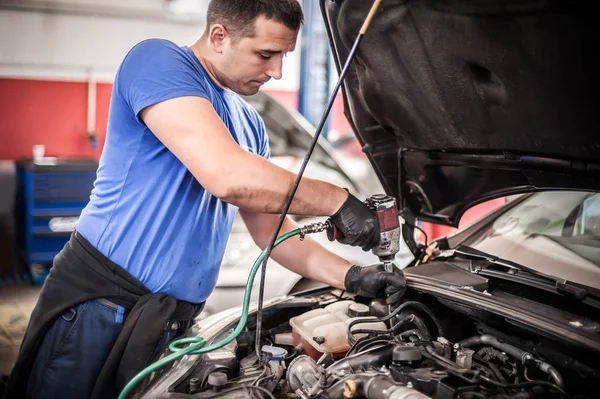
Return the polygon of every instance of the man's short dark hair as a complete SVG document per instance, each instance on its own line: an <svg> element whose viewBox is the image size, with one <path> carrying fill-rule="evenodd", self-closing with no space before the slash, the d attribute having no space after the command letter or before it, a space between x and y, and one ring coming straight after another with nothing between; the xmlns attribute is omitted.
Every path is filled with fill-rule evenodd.
<svg viewBox="0 0 600 399"><path fill-rule="evenodd" d="M303 23L303 12L300 4L298 0L211 0L208 7L206 32L208 32L211 26L217 23L222 24L233 37L252 37L254 34L254 22L258 16L263 16L267 19L271 19L281 23L291 30L298 31Z"/></svg>

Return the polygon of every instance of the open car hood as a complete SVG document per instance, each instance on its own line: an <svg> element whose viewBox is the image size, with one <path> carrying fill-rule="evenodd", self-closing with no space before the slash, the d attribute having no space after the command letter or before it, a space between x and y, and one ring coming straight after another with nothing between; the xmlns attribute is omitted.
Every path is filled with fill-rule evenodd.
<svg viewBox="0 0 600 399"><path fill-rule="evenodd" d="M473 205L500 196L542 190L600 190L600 137L597 99L600 65L595 59L600 37L590 3L558 1L465 1L416 1L384 0L363 40L342 86L346 115L388 194L398 196L401 208L422 220L457 226L462 214ZM364 0L319 0L339 72L373 2Z"/></svg>

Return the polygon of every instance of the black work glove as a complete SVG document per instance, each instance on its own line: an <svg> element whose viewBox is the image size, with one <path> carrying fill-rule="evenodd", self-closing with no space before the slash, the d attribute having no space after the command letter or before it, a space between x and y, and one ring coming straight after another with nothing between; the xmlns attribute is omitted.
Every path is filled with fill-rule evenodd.
<svg viewBox="0 0 600 399"><path fill-rule="evenodd" d="M345 236L338 239L339 242L354 246L360 246L364 251L368 251L374 247L379 243L380 237L377 217L371 209L353 195L349 193L347 199L336 213L330 217L335 227Z"/></svg>
<svg viewBox="0 0 600 399"><path fill-rule="evenodd" d="M387 272L382 264L367 266L352 266L346 274L345 279L345 287L348 292L371 298L386 298L386 303L393 306L398 305L406 291L406 281L402 271L394 266L394 272Z"/></svg>

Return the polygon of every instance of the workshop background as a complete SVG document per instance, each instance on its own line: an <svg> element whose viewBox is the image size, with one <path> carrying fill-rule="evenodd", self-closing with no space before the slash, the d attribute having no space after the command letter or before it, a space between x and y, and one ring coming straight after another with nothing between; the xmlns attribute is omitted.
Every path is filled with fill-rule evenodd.
<svg viewBox="0 0 600 399"><path fill-rule="evenodd" d="M9 374L31 311L43 280L32 278L31 267L17 249L22 236L48 226L39 226L22 216L37 206L29 199L32 179L38 183L36 195L55 195L59 191L66 204L62 208L55 204L52 211L59 215L71 215L78 206L83 206L90 191L83 182L84 202L78 205L75 197L81 202L81 192L73 194L71 185L89 175L90 165L82 162L70 168L72 180L59 181L46 174L43 181L32 177L31 161L34 151L41 151L38 156L67 160L80 159L98 161L104 143L112 82L119 63L132 46L142 40L154 37L166 38L180 45L194 43L204 31L206 0L5 0L0 2L0 377ZM304 1L306 21L296 51L285 58L283 79L266 83L263 90L289 109L297 110L316 126L321 116L336 76L317 2ZM323 135L333 143L353 133L343 114L343 102L340 94L336 101ZM425 225L431 239L447 232L449 228ZM465 217L466 222L488 211L490 207L480 207ZM355 156L360 156L360 149L357 145L344 148ZM50 249L45 255L50 259L53 255Z"/></svg>

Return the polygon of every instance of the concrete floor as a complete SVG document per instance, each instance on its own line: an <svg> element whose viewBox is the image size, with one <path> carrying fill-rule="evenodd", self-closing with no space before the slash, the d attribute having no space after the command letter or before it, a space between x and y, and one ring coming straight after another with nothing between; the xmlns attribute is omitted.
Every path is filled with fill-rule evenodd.
<svg viewBox="0 0 600 399"><path fill-rule="evenodd" d="M23 284L4 287L0 287L0 377L9 375L16 359L20 345L32 311L36 303L41 287Z"/></svg>

